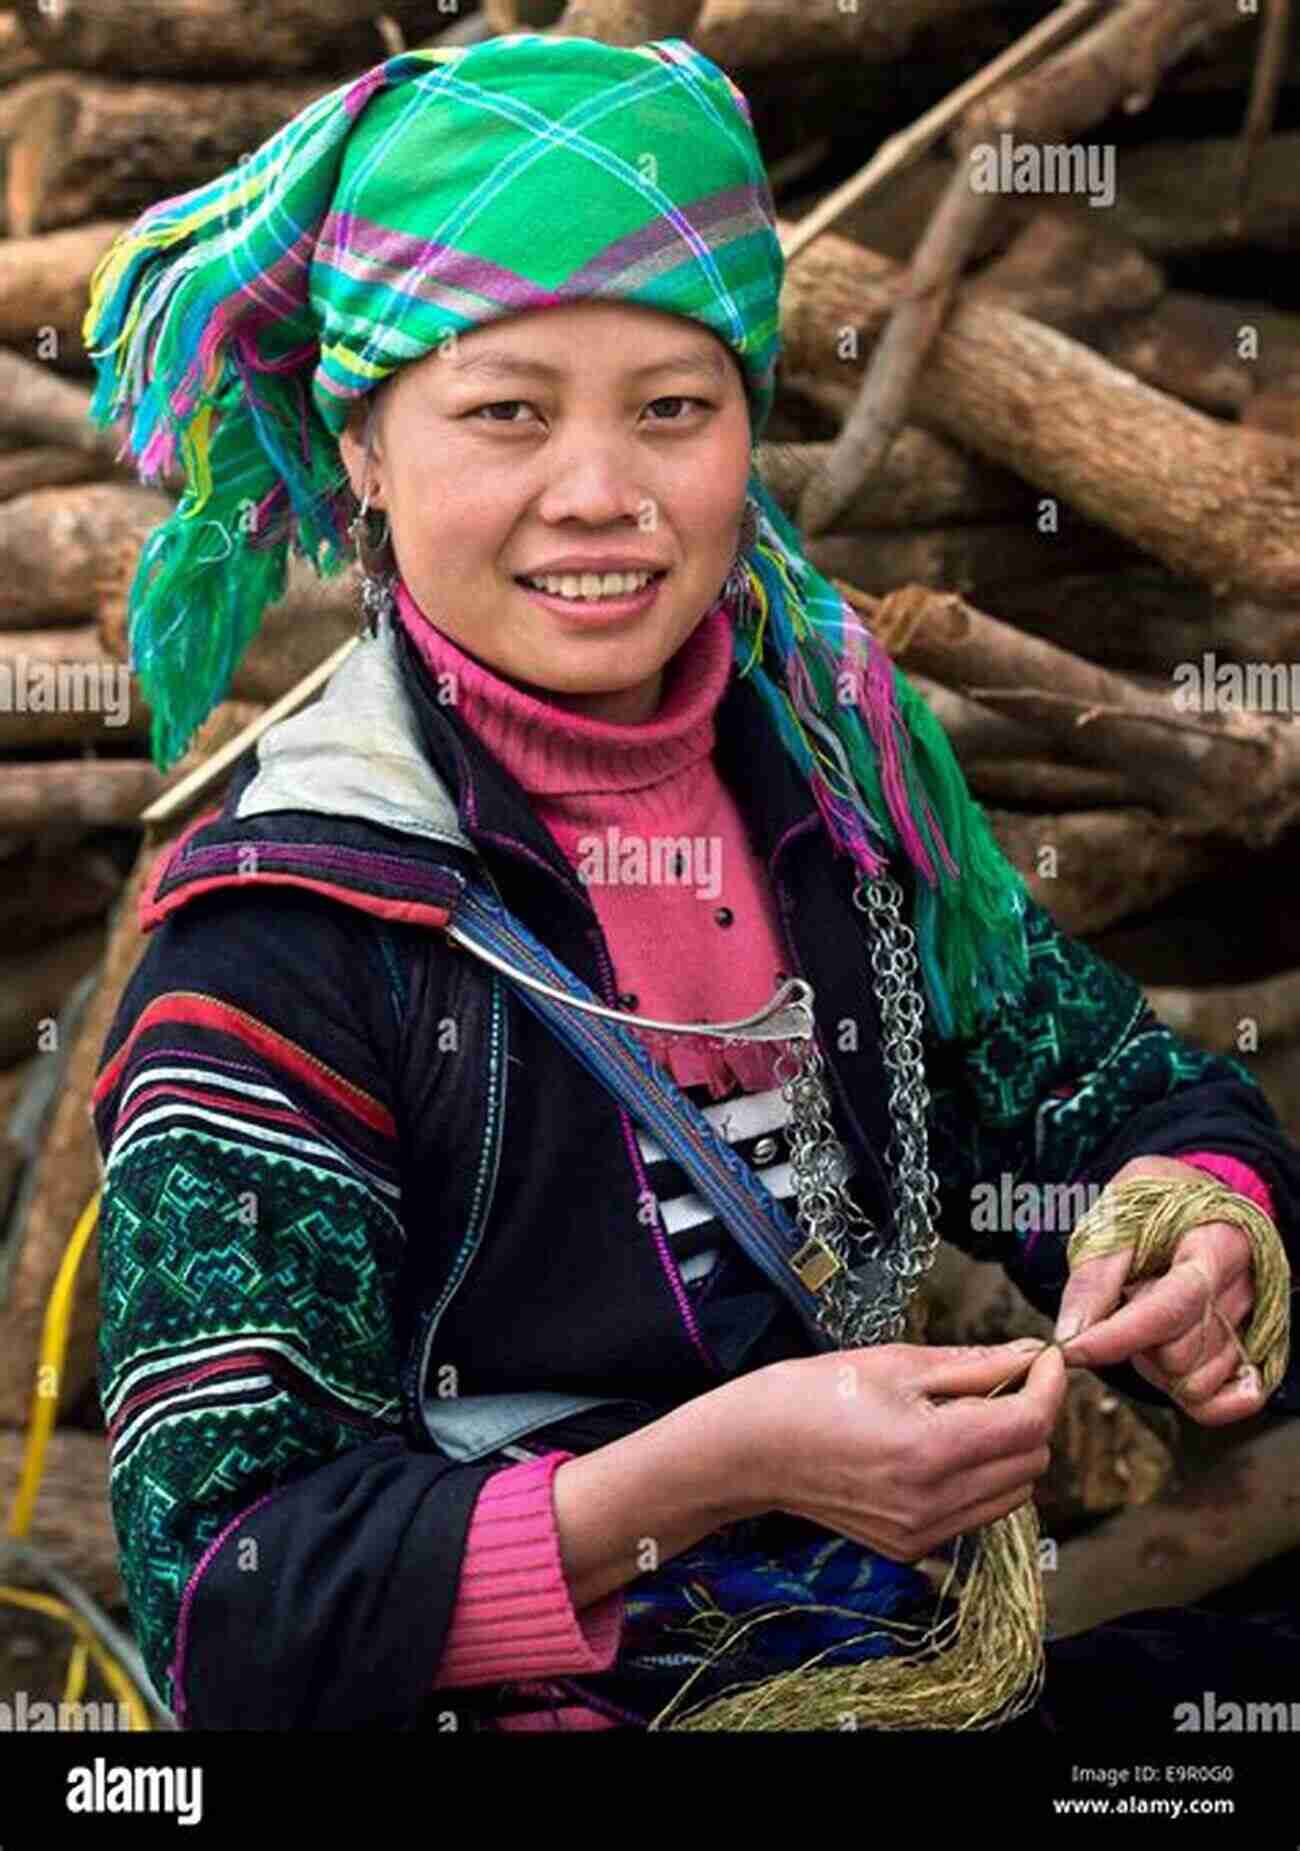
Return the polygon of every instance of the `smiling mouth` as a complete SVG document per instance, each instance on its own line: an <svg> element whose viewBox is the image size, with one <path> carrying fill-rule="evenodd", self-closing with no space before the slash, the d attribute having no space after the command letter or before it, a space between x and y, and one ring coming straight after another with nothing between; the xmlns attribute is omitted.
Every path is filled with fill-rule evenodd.
<svg viewBox="0 0 1300 1851"><path fill-rule="evenodd" d="M616 592L587 594L577 593L570 594L552 588L555 581L569 580L580 583L585 576L599 577L604 575L573 573L546 574L553 582L550 588L538 579L522 575L514 575L514 582L524 588L552 597L562 598L577 605L609 603L640 595L668 575L668 568L654 571L646 576L642 584L633 589Z"/></svg>
<svg viewBox="0 0 1300 1851"><path fill-rule="evenodd" d="M616 576L620 578L666 578L668 571L668 566L660 566L657 571L621 572L617 574L601 572L547 572L531 576L525 572L516 572L514 576L516 585L530 585L534 591L545 591L542 579L573 578L610 578Z"/></svg>

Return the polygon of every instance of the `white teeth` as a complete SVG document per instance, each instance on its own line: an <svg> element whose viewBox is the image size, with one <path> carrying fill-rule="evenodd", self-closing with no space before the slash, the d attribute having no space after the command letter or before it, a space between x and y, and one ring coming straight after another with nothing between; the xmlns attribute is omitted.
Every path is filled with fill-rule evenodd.
<svg viewBox="0 0 1300 1851"><path fill-rule="evenodd" d="M628 595L643 588L655 574L643 571L632 573L546 575L539 578L526 578L525 583L554 595L577 600L596 600Z"/></svg>

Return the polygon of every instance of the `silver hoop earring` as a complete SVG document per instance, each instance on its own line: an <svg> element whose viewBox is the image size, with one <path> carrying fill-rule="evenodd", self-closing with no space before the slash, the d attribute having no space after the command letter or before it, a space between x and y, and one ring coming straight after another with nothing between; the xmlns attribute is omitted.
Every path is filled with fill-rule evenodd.
<svg viewBox="0 0 1300 1851"><path fill-rule="evenodd" d="M364 471L366 489L348 529L360 572L361 594L361 635L377 636L382 618L394 619L396 615L395 574L383 563L385 553L390 550L391 530L388 514L383 510L381 536L377 541L372 537L368 522L371 494L370 467L375 407L373 399L367 415Z"/></svg>
<svg viewBox="0 0 1300 1851"><path fill-rule="evenodd" d="M394 617L396 613L395 575L381 563L391 537L388 515L384 512L382 536L374 540L369 527L369 488L348 530L355 552L360 574L361 598L361 635L378 635L381 619Z"/></svg>
<svg viewBox="0 0 1300 1851"><path fill-rule="evenodd" d="M379 561L389 545L391 533L388 515L385 510L374 510L382 515L382 527L378 538L373 535L370 526L369 489L347 530L356 554L358 564L363 572L373 572L379 569Z"/></svg>
<svg viewBox="0 0 1300 1851"><path fill-rule="evenodd" d="M752 496L747 496L740 525L737 550L721 594L736 623L742 627L752 626L756 611L748 568L748 556L757 545L760 532L760 507Z"/></svg>

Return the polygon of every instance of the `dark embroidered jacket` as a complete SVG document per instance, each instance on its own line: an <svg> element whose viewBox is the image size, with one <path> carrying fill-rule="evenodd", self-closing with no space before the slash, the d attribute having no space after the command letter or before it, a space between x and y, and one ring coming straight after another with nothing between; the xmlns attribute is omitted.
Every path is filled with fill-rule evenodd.
<svg viewBox="0 0 1300 1851"><path fill-rule="evenodd" d="M317 703L271 730L238 765L222 809L201 818L157 869L141 915L152 934L105 1041L93 1110L102 1158L100 1396L109 1431L112 1505L132 1619L156 1690L188 1727L416 1729L449 1697L430 1698L476 1493L524 1432L576 1452L611 1439L741 1370L810 1350L792 1311L736 1249L724 1311L710 1326L687 1313L674 1254L643 1213L646 1169L628 1116L483 963L449 945L437 928L476 863L530 928L607 1002L617 1004L609 951L584 889L515 782L439 695L408 641L387 628L360 644ZM1154 1017L1135 984L1032 908L1032 992L973 1044L926 1043L933 1166L941 1177L942 1233L980 1258L998 1258L1036 1306L1054 1314L1066 1274L1064 1232L981 1231L976 1184L1104 1182L1132 1155L1210 1149L1242 1157L1269 1181L1294 1265L1300 1228L1300 1156L1242 1064L1192 1048ZM777 744L755 691L734 673L717 714L718 770L734 791L778 897L790 971L812 981L838 1132L853 1160L853 1196L881 1227L891 1227L885 1171L888 1085L849 862L833 853L807 785ZM1270 1405L1300 1412L1300 1377L1293 1364ZM1156 1392L1125 1368L1109 1378L1149 1401Z"/></svg>

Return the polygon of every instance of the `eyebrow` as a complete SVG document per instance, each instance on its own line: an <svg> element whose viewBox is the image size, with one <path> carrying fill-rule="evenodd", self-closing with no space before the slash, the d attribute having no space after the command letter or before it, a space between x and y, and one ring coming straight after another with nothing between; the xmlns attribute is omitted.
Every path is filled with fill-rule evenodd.
<svg viewBox="0 0 1300 1851"><path fill-rule="evenodd" d="M563 376L563 370L544 362L513 355L501 350L491 350L453 363L453 371L458 375L481 374L489 377L530 376L545 379L555 379ZM637 379L655 373L668 371L705 373L721 383L726 377L724 360L717 353L695 350L681 353L628 371L627 377Z"/></svg>

